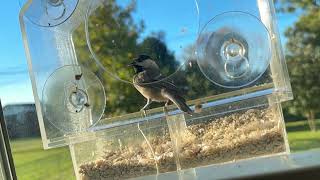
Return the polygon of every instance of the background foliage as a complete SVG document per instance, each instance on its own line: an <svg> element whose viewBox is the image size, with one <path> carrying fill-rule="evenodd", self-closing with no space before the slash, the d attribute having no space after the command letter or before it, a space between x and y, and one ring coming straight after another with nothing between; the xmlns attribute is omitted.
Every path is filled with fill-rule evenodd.
<svg viewBox="0 0 320 180"><path fill-rule="evenodd" d="M178 58L177 53L167 47L166 32L161 31L161 29L157 32L152 32L146 35L144 31L147 27L145 26L143 21L139 22L134 21L132 15L135 11L136 6L135 1L124 7L117 4L114 0L110 0L105 3L94 11L89 18L88 25L89 37L92 50L97 56L104 68L99 67L90 52L87 43L85 33L84 24L82 24L74 31L73 38L78 60L84 67L90 68L103 82L107 97L105 116L109 117L138 111L145 104L145 100L133 87L131 83L134 71L126 66L132 59L140 54L146 54L152 57L160 67L162 74L168 77L168 81L171 81L179 87L182 95L188 100L214 95L236 90L238 89L226 89L214 84L205 78L198 65L195 53L195 44L186 45L181 56L183 56ZM255 85L263 83L270 82L270 72L269 69ZM155 103L153 107L162 106Z"/></svg>
<svg viewBox="0 0 320 180"><path fill-rule="evenodd" d="M300 15L294 25L286 30L285 35L288 40L286 44L286 58L295 99L292 101L287 103L285 107L286 113L290 115L302 116L308 119L311 130L315 131L317 128L315 121L317 115L320 111L320 75L319 77L320 64L320 7L316 5L314 0L283 0L278 2L278 11L285 13L295 13Z"/></svg>

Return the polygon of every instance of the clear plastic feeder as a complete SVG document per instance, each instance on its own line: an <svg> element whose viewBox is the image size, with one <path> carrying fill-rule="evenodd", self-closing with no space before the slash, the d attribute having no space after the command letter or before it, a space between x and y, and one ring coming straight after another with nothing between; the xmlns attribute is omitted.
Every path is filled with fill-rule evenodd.
<svg viewBox="0 0 320 180"><path fill-rule="evenodd" d="M272 0L247 0L240 3L236 0L215 1L207 0L164 0L158 1L136 0L35 0L26 2L21 0L20 20L43 143L45 149L69 145L78 179L121 178L127 178L161 174L174 171L193 177L196 170L205 166L243 159L252 159L263 156L272 156L289 152L280 103L292 99L292 92L284 58L282 52ZM159 67L163 79L148 83L149 87L164 80L178 86L179 92L194 113L190 115L185 114L174 105L163 108L164 103L153 102L152 107L144 112L139 110L146 104L145 98L135 89L132 81L135 71L126 65L141 54L149 55Z"/></svg>
<svg viewBox="0 0 320 180"><path fill-rule="evenodd" d="M175 115L160 119L156 121L147 121L135 123L121 127L117 127L111 130L109 129L95 133L96 137L94 140L80 143L70 146L71 153L73 157L77 179L123 179L141 177L141 179L155 179L164 176L162 179L202 179L201 167L229 162L236 162L244 159L270 156L284 154L288 153L285 129L281 115L281 111L277 105L274 106L262 106L251 109L241 110L213 115L217 110L213 108L204 108L203 113L208 116L194 117L180 117L184 115ZM169 172L183 172L166 177L164 173ZM210 177L215 177L213 171ZM228 179L228 173L223 177ZM256 101L262 101L262 99L256 99Z"/></svg>

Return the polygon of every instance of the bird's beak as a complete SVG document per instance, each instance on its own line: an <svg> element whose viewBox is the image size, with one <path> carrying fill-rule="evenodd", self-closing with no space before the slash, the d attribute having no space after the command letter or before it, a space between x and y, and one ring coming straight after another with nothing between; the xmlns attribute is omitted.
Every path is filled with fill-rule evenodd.
<svg viewBox="0 0 320 180"><path fill-rule="evenodd" d="M127 65L129 67L131 67L137 64L133 61L133 62Z"/></svg>

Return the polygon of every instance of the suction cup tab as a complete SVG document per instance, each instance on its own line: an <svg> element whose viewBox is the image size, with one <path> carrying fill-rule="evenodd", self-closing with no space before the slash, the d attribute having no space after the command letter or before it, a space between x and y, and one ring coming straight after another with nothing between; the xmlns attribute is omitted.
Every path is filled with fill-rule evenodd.
<svg viewBox="0 0 320 180"><path fill-rule="evenodd" d="M29 20L35 24L40 26L49 27L56 26L66 21L73 13L78 3L78 0L33 0L29 5L29 7L25 14L25 15ZM26 0L19 0L21 6L22 6L26 4Z"/></svg>
<svg viewBox="0 0 320 180"><path fill-rule="evenodd" d="M250 68L250 65L248 60L246 56L246 52L247 44L239 39L233 34L228 34L230 35L226 35L225 41L221 47L220 51L220 55L221 57L224 61L224 70L227 76L231 79L233 79L240 78L246 75Z"/></svg>
<svg viewBox="0 0 320 180"><path fill-rule="evenodd" d="M65 132L79 132L84 131L93 126L100 120L104 111L106 99L104 89L99 79L91 72L80 66L74 65L65 66L58 69L48 78L43 89L42 100L42 105L45 118L57 128Z"/></svg>
<svg viewBox="0 0 320 180"><path fill-rule="evenodd" d="M88 94L84 90L79 87L81 87L80 82L81 79L80 78L78 79L76 78L76 80L67 84L66 83L65 91L65 95L67 96L65 100L65 105L69 111L69 112L74 113L79 113L85 109L85 108L89 108L90 106ZM80 75L76 75L77 78L77 76L82 76L82 74Z"/></svg>
<svg viewBox="0 0 320 180"><path fill-rule="evenodd" d="M228 12L219 15L210 20L204 27L199 36L197 44L197 52L199 66L202 72L207 78L207 79L220 86L228 88L237 88L249 85L255 81L265 72L269 65L271 58L271 42L268 30L258 18L250 14L242 12Z"/></svg>

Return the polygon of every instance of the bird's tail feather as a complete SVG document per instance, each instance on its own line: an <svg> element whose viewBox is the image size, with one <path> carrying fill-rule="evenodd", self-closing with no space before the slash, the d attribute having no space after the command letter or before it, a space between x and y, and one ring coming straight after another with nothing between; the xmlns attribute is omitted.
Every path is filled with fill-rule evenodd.
<svg viewBox="0 0 320 180"><path fill-rule="evenodd" d="M185 99L182 97L178 95L175 95L174 98L170 98L170 99L180 110L189 114L192 114L193 113L189 106L186 103Z"/></svg>

